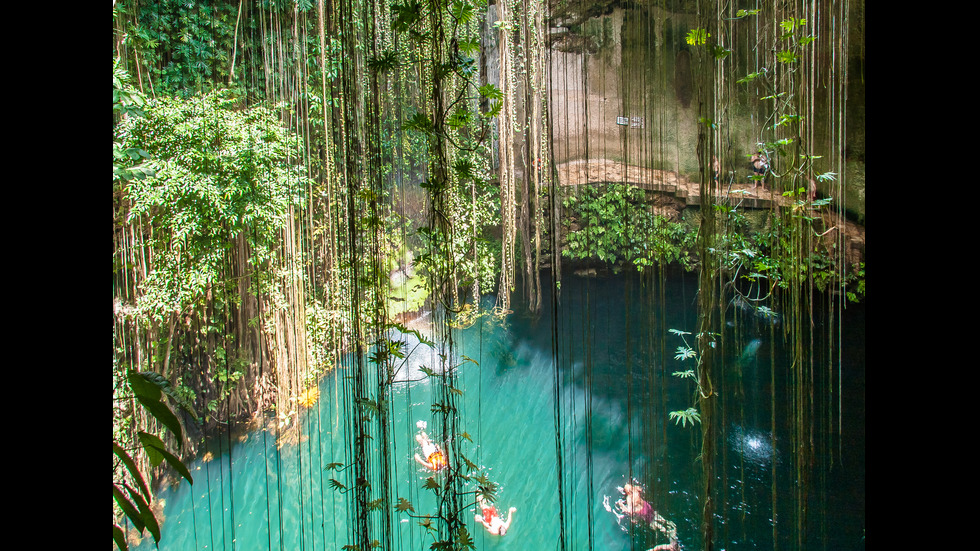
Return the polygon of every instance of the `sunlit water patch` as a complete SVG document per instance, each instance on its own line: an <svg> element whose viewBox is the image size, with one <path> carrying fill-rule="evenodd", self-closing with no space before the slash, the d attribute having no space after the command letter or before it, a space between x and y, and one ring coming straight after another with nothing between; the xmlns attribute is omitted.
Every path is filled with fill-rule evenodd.
<svg viewBox="0 0 980 551"><path fill-rule="evenodd" d="M729 445L742 458L756 467L765 468L769 467L774 458L774 451L770 433L752 429L746 429L738 425L731 427L729 434Z"/></svg>

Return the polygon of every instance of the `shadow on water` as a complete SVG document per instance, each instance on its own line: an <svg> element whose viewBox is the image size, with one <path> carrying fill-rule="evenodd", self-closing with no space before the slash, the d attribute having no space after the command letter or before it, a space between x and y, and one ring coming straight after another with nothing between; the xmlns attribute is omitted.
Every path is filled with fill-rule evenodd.
<svg viewBox="0 0 980 551"><path fill-rule="evenodd" d="M455 353L474 362L458 362L460 429L470 437L452 443L499 485L497 508L517 507L511 531L504 537L489 536L474 520L468 525L478 549L553 550L563 532L568 549L647 549L666 540L662 533L616 519L603 505L604 496L619 500L618 488L633 480L644 487L644 497L675 526L684 550L700 549L700 465L697 460L699 428L679 427L666 414L691 405L691 383L670 374L682 368L673 355L680 341L666 329L696 330L696 281L685 274L672 274L665 283L647 281L635 274L596 278L564 277L556 316L546 295L541 316L513 315L504 323L488 317L455 335ZM333 482L349 485L337 465L350 463L342 387L334 376L323 380L319 406L302 416L301 437L277 447L277 427L255 431L216 450L213 460L191 464L196 484L162 490L158 497L165 500L162 549L339 549L350 543L347 495ZM782 367L780 346L763 330L726 351L733 399L725 401L724 459L718 485L725 488L718 511L717 549L773 549L773 482L779 490L793 487L783 426L772 427L773 394L770 365ZM843 446L854 451L832 465L820 454L815 461L828 472L819 482L834 492L813 497L821 537L812 548L855 548L864 528L863 377L863 316L845 343L845 380ZM420 515L435 510L435 497L423 486L430 475L414 462L416 421L427 421L432 435L441 433L431 410L435 389L422 370L437 363L435 352L405 333L405 351L413 351L401 367L391 404L391 504L406 498ZM407 513L393 512L394 549L428 549L433 540ZM787 529L780 526L777 537L784 548ZM557 342L552 340L552 320L557 323ZM138 549L154 548L149 541Z"/></svg>

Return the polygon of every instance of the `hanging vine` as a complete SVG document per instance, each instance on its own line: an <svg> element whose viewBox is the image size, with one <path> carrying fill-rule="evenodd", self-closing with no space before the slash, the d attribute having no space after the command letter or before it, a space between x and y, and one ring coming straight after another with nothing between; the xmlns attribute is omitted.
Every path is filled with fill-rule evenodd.
<svg viewBox="0 0 980 551"><path fill-rule="evenodd" d="M181 448L197 429L233 424L223 438L257 418L281 448L304 441L303 410L313 410L323 374L338 370L337 414L347 441L341 457L330 458L328 483L345 502L350 520L344 549L398 548L394 511L417 518L433 548L474 548L464 512L477 494L492 496L496 486L471 462L460 388L454 329L475 319L482 295L497 292L496 314L510 313L520 290L530 311L539 313L548 294L541 271L551 268L552 298L560 291L561 257L640 270L662 304L668 264L698 270L698 320L675 359L696 361L694 369L674 373L694 383L687 410L641 413L650 420L698 426L700 537L706 550L726 537L717 518L727 498L727 406L741 391L727 362L746 336L737 321L748 312L767 321L774 349L785 346L792 361L785 373L770 364L770 383L790 388L785 397L770 396L772 432L777 439L777 414L790 417L794 488L771 487L773 518L803 548L813 521L813 463L821 459L812 442L820 429L841 425L841 371L832 354L841 337L821 334L821 321L833 327L847 300L863 293L863 266L854 262L844 235L844 128L848 6L810 0L739 9L727 2L699 1L691 14L642 7L644 22L607 16L618 4L504 0L489 6L474 0L371 0L186 3L136 0L114 3L114 383L120 392L113 428L130 443L161 425L134 405L123 384L133 372L170 390L165 401L200 415L178 413L183 430L160 442ZM438 363L424 368L432 393L432 431L446 443L449 468L423 483L438 498L435 510L416 512L408 497L396 495L390 466L395 462L393 384L403 323L421 312L431 313L433 329L419 340L437 351ZM656 186L630 181L628 167L614 183L560 192L556 149L564 162L602 160L697 177L697 202L682 221L667 218L650 205ZM557 299L552 311L557 469L564 478L565 427ZM596 51L623 45L625 29L643 28L656 78L634 58L607 63ZM564 548L573 487L559 480L560 547ZM744 205L766 192L774 198L762 224L751 226ZM148 464L135 445L114 453L114 467ZM732 192L751 160L760 191ZM662 352L668 341L659 320L650 321L649 346ZM149 503L150 492L134 482L122 501ZM579 99L551 103L556 90L577 87L584 91ZM661 452L662 441L650 436L644 452ZM554 68L566 68L582 82L571 83ZM820 300L830 308L829 318L817 319Z"/></svg>

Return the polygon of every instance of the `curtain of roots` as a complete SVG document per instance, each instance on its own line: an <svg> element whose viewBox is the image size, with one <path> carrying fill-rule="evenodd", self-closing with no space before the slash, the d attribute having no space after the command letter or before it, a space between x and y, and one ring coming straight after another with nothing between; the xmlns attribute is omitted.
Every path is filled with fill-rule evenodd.
<svg viewBox="0 0 980 551"><path fill-rule="evenodd" d="M241 369L242 384L229 393L202 386L199 406L219 396L213 430L231 451L234 437L259 424L264 438L318 450L320 421L297 414L319 379L336 374L341 382L329 408L347 435L346 446L316 464L340 464L333 470L299 464L300 480L269 481L270 487L309 483L315 477L346 497L349 532L335 535L329 525L317 527L332 544L384 549L419 548L423 540L397 541L394 511L404 496L394 495L390 469L398 448L412 443L392 432L392 381L399 354L389 341L391 328L405 319L392 314L391 266L403 263L403 245L414 245L432 313L431 337L443 365L432 366L433 416L428 432L446 443L451 469L433 482L439 507L417 514L449 548L465 547L467 506L474 504L460 436L479 422L479 412L459 410L458 386L454 330L478 315L508 316L514 294L552 326L554 447L558 476L558 549L593 548L592 416L573 416L574 409L593 407L592 351L602 322L588 314L577 328L565 321L561 288L564 201L582 191L568 176L580 166L586 182L631 185L630 169L687 172L698 176L697 240L697 320L689 320L699 364L691 403L701 418L690 439L699 463L700 534L683 534L685 544L709 550L734 536L716 519L729 496L727 432L736 420L725 417L744 390L723 359L747 345L739 323L744 300L778 305L784 323L770 326L771 342L783 342L791 357L788 374L769 366L772 384L786 377L786 396L770 396L772 435L776 435L776 401L788 400L793 487L779 487L773 474L772 505L774 542L784 530L800 548L813 526L812 497L826 492L822 472L842 459L840 446L813 450L814 431L840 429L839 350L844 293L818 293L802 264L818 240L844 251L841 232L819 232L794 203L773 203L769 215L779 230L775 255L798 270L779 287L731 271L738 197L728 193L736 170L747 166L743 145L785 141L785 155L771 155L770 171L790 190L806 186L819 170L839 175L825 194L843 199L849 4L823 0L759 3L757 14L739 15L733 3L704 1L615 10L613 3L498 0L490 5L460 1L322 0L304 3L228 3L235 22L229 73L216 80L236 86L239 106L264 105L276 110L293 140L289 162L306 170L292 192L305 198L287 211L271 261L254 264L246 235L230 235L213 286L222 301L199 297L161 319L143 318L124 307L139 304L144 282L155 269L154 230L144 217L114 225L114 303L114 370L130 367L176 379L193 369ZM627 366L640 351L655 352L658 381L669 380L676 339L662 322L668 293L666 259L644 268L639 283L626 285L625 327L643 329L626 344ZM638 429L650 472L624 473L639 481L671 479L667 432L679 430L664 411L636 410L639 395L664 395L663 383L642 387L626 382L630 440ZM152 25L168 7L162 2L127 2L115 25ZM577 362L585 363L585 403L570 403L561 391L567 367ZM138 47L117 46L147 96L154 96L153 79ZM500 252L481 249L483 203L494 200ZM586 465L565 464L570 435L584 432L590 450ZM803 21L818 39L810 49L793 42L786 21ZM668 518L675 497L653 484L647 498ZM589 481L587 497L566 483L582 467ZM480 313L479 296L496 287L497 305ZM570 540L571 524L585 521L588 542ZM599 172L613 158L627 167L615 177ZM205 467L232 471L234 453ZM223 331L203 338L202 327L220 318ZM314 502L301 502L300 518L312 523ZM622 211L605 222L628 227L633 221ZM551 310L542 313L542 286L550 287ZM156 428L148 418L135 418L130 429ZM822 216L844 217L841 199ZM189 455L205 452L192 443L175 443ZM619 54L603 48L614 35L623 47ZM584 342L584 358L573 357L572 340ZM211 528L234 536L235 520ZM708 41L683 40L694 29L704 33ZM267 461L302 460L302 454L269 457ZM316 336L308 329L311 318L320 320ZM663 225L651 238L669 240ZM589 286L581 298L591 313ZM214 360L219 347L228 359Z"/></svg>

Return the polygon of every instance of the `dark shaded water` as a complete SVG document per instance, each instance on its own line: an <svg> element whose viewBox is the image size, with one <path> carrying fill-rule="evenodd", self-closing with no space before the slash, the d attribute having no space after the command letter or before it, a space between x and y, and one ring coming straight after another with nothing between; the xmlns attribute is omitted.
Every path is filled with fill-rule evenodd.
<svg viewBox="0 0 980 551"><path fill-rule="evenodd" d="M677 426L667 414L692 405L693 383L670 374L692 367L673 358L682 341L667 329L696 331L696 280L686 275L670 276L662 286L633 275L584 279L570 275L564 278L557 316L552 316L549 296L540 319L512 315L505 325L489 318L456 334L457 356L475 360L462 363L458 373L460 426L473 440L458 442L463 454L482 467L499 486L499 508L517 507L511 531L503 538L490 536L474 521L470 527L477 549L554 550L563 536L568 549L646 549L666 540L661 533L624 523L623 528L603 506L603 496L619 499L616 488L632 478L646 487L645 496L664 517L675 524L683 549L701 549L701 464L697 461L699 428ZM349 542L347 496L331 485L330 478L346 481L329 463L348 463L342 393L334 376L322 381L320 405L302 416L304 439L278 448L274 431L255 431L230 445L222 438L211 461L191 464L196 483L159 492L165 501L162 549L340 549ZM740 315L724 338L725 375L719 385L720 430L715 478L715 549L796 549L794 490L797 486L789 441L787 370L778 321ZM814 468L808 472L808 549L864 549L864 308L850 307L843 322L843 354L826 377L816 376ZM414 463L416 421L437 422L430 411L435 389L424 381L399 383L392 404L392 504L402 497L412 502L416 515L435 511L435 498L422 486L429 475ZM429 549L433 539L407 514L394 512L394 549ZM417 376L420 365L433 365L432 355L415 354L403 368ZM816 339L819 363L838 352ZM835 424L845 422L838 439ZM560 383L555 387L556 357Z"/></svg>

